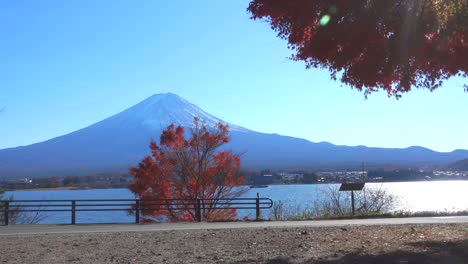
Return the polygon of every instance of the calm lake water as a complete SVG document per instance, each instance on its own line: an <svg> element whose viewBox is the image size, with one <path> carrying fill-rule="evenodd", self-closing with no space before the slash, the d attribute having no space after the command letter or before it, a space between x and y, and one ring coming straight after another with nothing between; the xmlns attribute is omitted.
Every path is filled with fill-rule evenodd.
<svg viewBox="0 0 468 264"><path fill-rule="evenodd" d="M394 210L405 210L414 212L421 211L455 211L468 209L468 181L436 181L432 182L377 183L370 183L366 184L366 188L382 188L398 197L399 202L397 206ZM249 189L244 196L254 198L257 192L263 197L270 198L274 201L281 201L289 206L293 206L299 205L303 208L311 207L315 201L319 201L323 196L323 192L330 188L335 188L340 185L276 185L266 188L259 188ZM126 189L92 189L88 190L51 190L29 191L19 191L7 192L6 196L13 195L15 200L42 199L63 199L68 200L77 199L133 199L134 197L132 193ZM77 212L76 219L77 223L117 223L134 222L134 216L127 215L127 212ZM66 224L70 223L70 212L52 212L47 214L46 219L41 222L45 224L49 223ZM239 217L247 216L254 219L255 215L254 210L243 210L238 212ZM268 212L263 212L264 215L268 215Z"/></svg>

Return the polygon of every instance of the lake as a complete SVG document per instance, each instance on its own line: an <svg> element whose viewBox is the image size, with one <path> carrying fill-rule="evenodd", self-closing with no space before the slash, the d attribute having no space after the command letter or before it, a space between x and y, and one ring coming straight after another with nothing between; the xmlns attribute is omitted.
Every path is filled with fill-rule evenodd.
<svg viewBox="0 0 468 264"><path fill-rule="evenodd" d="M367 183L365 188L382 188L399 198L399 203L394 209L395 211L404 210L413 212L424 211L456 211L468 209L468 181L433 181L429 182L374 183ZM323 198L323 192L330 188L335 188L339 186L335 184L325 184L321 185L274 185L267 188L257 188L249 189L244 197L255 198L257 191L261 197L270 198L274 201L282 201L283 203L292 207L299 205L303 208L311 207L317 201ZM6 192L5 197L12 195L18 200L39 199L63 199L68 200L77 199L134 199L133 193L126 189L91 189L87 190L48 190L26 191L16 191ZM77 223L122 223L134 221L134 216L127 215L127 212L77 212ZM40 223L47 224L66 224L70 223L70 212L49 212L45 220ZM247 216L252 219L256 216L254 210L243 210L238 212L239 217ZM268 215L268 212L263 212L264 215Z"/></svg>

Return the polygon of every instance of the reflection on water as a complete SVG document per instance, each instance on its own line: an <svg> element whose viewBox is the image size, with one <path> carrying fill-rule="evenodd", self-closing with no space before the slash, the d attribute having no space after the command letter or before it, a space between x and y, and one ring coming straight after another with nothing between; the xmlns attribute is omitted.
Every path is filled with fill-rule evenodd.
<svg viewBox="0 0 468 264"><path fill-rule="evenodd" d="M406 182L384 183L367 183L365 188L383 188L398 198L398 205L395 209L396 212L402 210L414 212L425 211L456 211L468 209L468 181L432 181L430 182ZM340 184L327 184L323 185L287 185L273 186L263 189L251 189L248 195L253 197L257 191L263 197L268 197L274 200L281 200L287 203L297 203L307 205L311 205L322 198L323 192L330 188L338 188Z"/></svg>
<svg viewBox="0 0 468 264"><path fill-rule="evenodd" d="M382 185L392 193L400 197L402 203L401 208L411 211L451 211L468 210L468 181L438 181L436 182L418 182L396 183L386 183Z"/></svg>
<svg viewBox="0 0 468 264"><path fill-rule="evenodd" d="M370 183L366 184L366 188L384 188L394 195L398 196L400 204L395 210L405 210L414 212L421 211L455 211L468 209L468 181L435 181L433 182L415 182L393 183ZM294 205L300 205L304 208L312 205L315 201L319 201L323 196L323 191L331 187L336 187L340 185L330 185L276 185L265 188L257 188L249 189L244 197L256 197L257 192L263 197L270 198L275 201L282 201L287 204ZM21 191L7 192L5 196L14 195L14 199L133 199L134 197L132 193L126 189L97 189L93 190L52 190L30 191ZM117 222L134 222L134 217L129 215L125 212L78 212L77 219L77 223L87 223L98 222L102 223ZM65 212L51 214L42 223L70 223L70 213ZM256 212L252 211L239 212L240 217L245 216L254 217Z"/></svg>

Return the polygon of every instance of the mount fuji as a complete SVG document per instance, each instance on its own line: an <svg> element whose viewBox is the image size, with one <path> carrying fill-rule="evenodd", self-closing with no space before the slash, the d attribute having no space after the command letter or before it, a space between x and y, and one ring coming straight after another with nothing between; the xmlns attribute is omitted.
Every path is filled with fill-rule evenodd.
<svg viewBox="0 0 468 264"><path fill-rule="evenodd" d="M468 150L458 150L447 153L438 152L420 147L414 147L399 149L339 146L327 142L315 143L303 139L275 134L259 133L237 125L228 123L204 111L195 105L172 93L154 95L124 111L83 129L36 144L0 150L0 178L13 177L34 177L64 175L78 175L101 172L123 172L149 154L149 142L151 138L157 140L162 131L171 123L184 126L190 126L196 116L210 127L219 122L227 123L230 128L231 141L228 147L239 153L243 153L241 157L241 163L244 168L260 169L265 168L276 169L299 168L338 164L358 164L364 161L371 163L414 164L441 164L454 162L468 157Z"/></svg>

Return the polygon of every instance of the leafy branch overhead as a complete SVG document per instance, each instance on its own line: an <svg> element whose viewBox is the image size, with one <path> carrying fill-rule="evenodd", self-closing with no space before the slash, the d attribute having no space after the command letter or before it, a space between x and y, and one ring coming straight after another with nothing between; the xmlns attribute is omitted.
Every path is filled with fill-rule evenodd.
<svg viewBox="0 0 468 264"><path fill-rule="evenodd" d="M252 0L247 10L252 14L252 19L260 19L268 22L279 37L288 41L288 47L294 51L291 59L306 62L306 67L324 68L329 70L333 79L339 78L341 82L362 91L366 95L379 90L385 90L389 96L401 97L402 93L410 91L413 87L433 90L439 88L445 80L453 76L468 77L468 0L393 0L389 1L373 0L368 1L356 0ZM468 84L464 84L465 90L468 90Z"/></svg>

